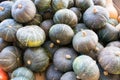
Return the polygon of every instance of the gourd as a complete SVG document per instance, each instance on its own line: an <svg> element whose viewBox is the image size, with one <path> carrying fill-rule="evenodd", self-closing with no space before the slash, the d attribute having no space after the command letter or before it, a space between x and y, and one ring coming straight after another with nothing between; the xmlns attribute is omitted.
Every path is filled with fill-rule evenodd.
<svg viewBox="0 0 120 80"><path fill-rule="evenodd" d="M31 79L21 76L20 77L16 77L11 79L12 80L29 80Z"/></svg>
<svg viewBox="0 0 120 80"><path fill-rule="evenodd" d="M25 1L21 0L17 0L17 2L16 0L13 6L12 7L12 11L11 9L12 15L12 17L17 21L21 23L25 23L31 20L35 17L36 12L36 8L34 3L30 0L23 0ZM27 7L26 8L26 6L27 6Z"/></svg>
<svg viewBox="0 0 120 80"><path fill-rule="evenodd" d="M87 27L94 30L98 30L104 27L104 26L109 19L109 14L106 8L105 8L101 6L95 5L96 6L92 6L87 9L84 13L83 16L83 20Z"/></svg>
<svg viewBox="0 0 120 80"><path fill-rule="evenodd" d="M66 24L73 28L75 27L78 21L77 15L71 10L67 9L61 9L57 11L53 17L53 20L55 24Z"/></svg>
<svg viewBox="0 0 120 80"><path fill-rule="evenodd" d="M11 78L20 77L25 77L29 79L30 80L34 80L35 79L34 76L33 72L29 69L25 67L20 67L18 68L12 72L11 77Z"/></svg>
<svg viewBox="0 0 120 80"><path fill-rule="evenodd" d="M86 54L90 52L91 50L95 50L96 47L98 43L98 37L96 33L94 31L90 30L83 30L75 34L74 38L73 36L72 44L74 49L78 52Z"/></svg>
<svg viewBox="0 0 120 80"><path fill-rule="evenodd" d="M9 78L8 73L7 73L2 69L0 67L0 80L9 80Z"/></svg>
<svg viewBox="0 0 120 80"><path fill-rule="evenodd" d="M94 4L95 5L99 5L105 7L107 3L106 4L106 0L93 0Z"/></svg>
<svg viewBox="0 0 120 80"><path fill-rule="evenodd" d="M1 51L0 56L0 66L3 70L7 72L11 72L14 71L14 70L22 65L21 52L22 51L18 48L14 46L8 46L6 47Z"/></svg>
<svg viewBox="0 0 120 80"><path fill-rule="evenodd" d="M114 74L120 74L120 67L119 69L120 63L119 65L120 60L119 62L120 56L119 57L120 53L118 52L120 52L120 48L113 46L109 46L111 47L106 47L102 50L98 56L98 59L99 63L104 70L109 73Z"/></svg>
<svg viewBox="0 0 120 80"><path fill-rule="evenodd" d="M76 75L73 71L69 71L69 72L64 73L60 79L61 80L77 80Z"/></svg>
<svg viewBox="0 0 120 80"><path fill-rule="evenodd" d="M63 73L56 68L53 64L51 64L46 71L46 80L60 80L61 77Z"/></svg>
<svg viewBox="0 0 120 80"><path fill-rule="evenodd" d="M0 3L0 21L3 21L4 19L11 18L11 10L13 3L12 1L4 1Z"/></svg>
<svg viewBox="0 0 120 80"><path fill-rule="evenodd" d="M29 48L25 50L24 57L24 62L25 66L34 72L41 72L45 71L49 64L49 58L47 54L47 53L44 48L39 47L37 48Z"/></svg>
<svg viewBox="0 0 120 80"><path fill-rule="evenodd" d="M72 70L72 64L74 60L77 56L77 54L72 48L62 47L63 48L59 48L55 53L53 59L53 63L57 69L61 71L62 72L66 72Z"/></svg>
<svg viewBox="0 0 120 80"><path fill-rule="evenodd" d="M18 40L23 46L30 47L36 47L41 46L44 42L46 38L46 37L45 33L43 29L36 25L30 25L23 27L18 30L16 34L16 36Z"/></svg>
<svg viewBox="0 0 120 80"><path fill-rule="evenodd" d="M109 47L107 46L112 46L119 47L120 49L120 41L113 41L109 43L105 46Z"/></svg>
<svg viewBox="0 0 120 80"><path fill-rule="evenodd" d="M100 75L99 69L95 61L90 57L86 55L82 55L80 56L79 56L74 60L73 65L73 69L75 73L76 74L78 79L85 80L98 80Z"/></svg>
<svg viewBox="0 0 120 80"><path fill-rule="evenodd" d="M4 40L8 42L14 42L18 39L16 39L16 34L17 30L23 27L22 25L18 23L13 19L7 19L3 20L0 24L0 35L3 39Z"/></svg>
<svg viewBox="0 0 120 80"><path fill-rule="evenodd" d="M65 24L56 24L52 26L49 31L49 36L51 40L52 41L57 44L62 45L66 45L70 43L71 42L74 35L74 33L71 27Z"/></svg>

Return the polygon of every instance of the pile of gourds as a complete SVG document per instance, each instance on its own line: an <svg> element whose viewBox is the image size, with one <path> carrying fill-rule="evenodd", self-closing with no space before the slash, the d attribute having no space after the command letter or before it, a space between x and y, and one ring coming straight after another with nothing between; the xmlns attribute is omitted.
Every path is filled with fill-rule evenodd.
<svg viewBox="0 0 120 80"><path fill-rule="evenodd" d="M118 12L114 6L112 0L10 0L8 1L2 0L0 4L0 80L120 80L120 38L120 29L119 16ZM44 73L44 78L37 78L36 75L37 73L41 74Z"/></svg>

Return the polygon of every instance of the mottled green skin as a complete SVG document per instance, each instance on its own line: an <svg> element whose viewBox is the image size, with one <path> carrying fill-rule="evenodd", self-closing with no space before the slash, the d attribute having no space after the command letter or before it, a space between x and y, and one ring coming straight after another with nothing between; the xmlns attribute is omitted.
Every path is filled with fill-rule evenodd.
<svg viewBox="0 0 120 80"><path fill-rule="evenodd" d="M99 5L103 7L107 6L106 5L106 0L93 0L94 4L95 5Z"/></svg>
<svg viewBox="0 0 120 80"><path fill-rule="evenodd" d="M3 7L5 9L1 10L0 11L0 21L3 21L4 19L11 18L11 10L13 4L15 4L11 1L5 1L0 3L0 7Z"/></svg>
<svg viewBox="0 0 120 80"><path fill-rule="evenodd" d="M30 69L34 72L41 72L45 71L49 64L49 58L47 54L47 53L44 48L30 48L26 49L26 50L24 54L24 62L26 67Z"/></svg>
<svg viewBox="0 0 120 80"><path fill-rule="evenodd" d="M17 21L21 23L25 23L31 20L35 17L36 12L36 8L34 3L30 0L17 0L12 7L11 13L12 11L12 17ZM21 8L17 7L20 5L21 5Z"/></svg>
<svg viewBox="0 0 120 80"><path fill-rule="evenodd" d="M16 77L9 80L29 80L31 79L21 76L20 77Z"/></svg>
<svg viewBox="0 0 120 80"><path fill-rule="evenodd" d="M9 45L11 44L5 41L1 38L0 39L0 53L2 50L3 49Z"/></svg>
<svg viewBox="0 0 120 80"><path fill-rule="evenodd" d="M105 43L106 43L117 40L118 38L119 30L110 24L108 23L106 23L104 28L98 31L98 33L97 33L100 40L101 41Z"/></svg>
<svg viewBox="0 0 120 80"><path fill-rule="evenodd" d="M52 42L53 41L55 43L56 43L60 45L66 45L70 43L71 42L74 35L74 33L71 27L65 24L56 24L52 26L49 31L49 36ZM61 41L59 42L61 43L57 43L57 40Z"/></svg>
<svg viewBox="0 0 120 80"><path fill-rule="evenodd" d="M61 9L57 11L53 17L53 19L54 23L59 24L59 23L64 24L66 24L73 28L75 27L78 22L78 20L77 16L72 10L66 9Z"/></svg>
<svg viewBox="0 0 120 80"><path fill-rule="evenodd" d="M104 27L104 26L109 19L109 14L106 8L105 8L101 6L95 5L96 6L92 6L87 9L84 13L83 16L83 20L87 27L94 30L98 30ZM95 12L94 13L94 11L95 11Z"/></svg>
<svg viewBox="0 0 120 80"><path fill-rule="evenodd" d="M120 49L118 47L110 46L111 47L107 47L102 50L99 55L98 58L99 63L103 69L109 73L114 74L120 74L120 63L119 65L120 61L120 56L119 55Z"/></svg>
<svg viewBox="0 0 120 80"><path fill-rule="evenodd" d="M90 30L83 30L75 34L75 36L74 36L72 41L73 47L76 51L82 53L86 54L90 52L91 50L95 50L96 47L98 43L98 37L96 33L94 31Z"/></svg>
<svg viewBox="0 0 120 80"><path fill-rule="evenodd" d="M0 24L0 37L2 37L5 41L10 42L15 42L16 40L16 34L17 30L23 27L22 25L18 23L13 19L7 19L3 20Z"/></svg>
<svg viewBox="0 0 120 80"><path fill-rule="evenodd" d="M14 46L8 46L6 47L1 51L0 56L0 66L3 70L7 72L11 72L15 70L16 68L20 67L22 63L22 61L21 56L22 58L20 49Z"/></svg>
<svg viewBox="0 0 120 80"><path fill-rule="evenodd" d="M85 80L98 80L100 75L99 69L95 61L90 57L86 55L82 55L80 56L79 56L74 60L73 65L73 69L75 73L80 79Z"/></svg>
<svg viewBox="0 0 120 80"><path fill-rule="evenodd" d="M35 80L33 72L29 69L25 67L20 67L18 68L12 72L11 77L11 78L20 77L25 77L29 79L30 80Z"/></svg>
<svg viewBox="0 0 120 80"><path fill-rule="evenodd" d="M46 37L45 33L43 29L36 25L29 25L27 26L26 26L22 28L21 28L17 31L16 36L18 40L23 46L30 47L36 47L41 46L44 42L46 38Z"/></svg>

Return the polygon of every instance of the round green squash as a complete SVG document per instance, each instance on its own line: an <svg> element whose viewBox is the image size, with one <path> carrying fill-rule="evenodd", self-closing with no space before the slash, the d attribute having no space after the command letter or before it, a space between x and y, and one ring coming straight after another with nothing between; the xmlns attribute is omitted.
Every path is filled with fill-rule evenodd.
<svg viewBox="0 0 120 80"><path fill-rule="evenodd" d="M83 16L83 20L87 27L94 30L98 30L104 27L104 26L109 19L109 14L106 8L105 8L101 6L95 5L96 6L92 6L87 9L84 13Z"/></svg>
<svg viewBox="0 0 120 80"><path fill-rule="evenodd" d="M117 27L118 23L119 24L118 20L112 18L108 20L108 23L112 24L114 27Z"/></svg>
<svg viewBox="0 0 120 80"><path fill-rule="evenodd" d="M20 77L16 77L9 80L29 80L31 79L21 76Z"/></svg>
<svg viewBox="0 0 120 80"><path fill-rule="evenodd" d="M71 48L65 47L61 47L63 48L59 48L55 53L53 59L53 63L57 69L61 71L62 72L66 72L72 70L72 66L73 60L77 57L77 53Z"/></svg>
<svg viewBox="0 0 120 80"><path fill-rule="evenodd" d="M78 52L86 54L90 52L91 50L95 50L96 47L98 43L98 37L96 33L94 31L90 30L83 30L75 34L74 38L73 36L72 44L74 49Z"/></svg>
<svg viewBox="0 0 120 80"><path fill-rule="evenodd" d="M87 9L92 6L94 6L93 0L75 0L75 5L76 7L81 8L81 9L83 12Z"/></svg>
<svg viewBox="0 0 120 80"><path fill-rule="evenodd" d="M66 45L70 43L71 42L74 35L74 33L71 27L65 24L56 24L52 26L49 31L49 36L51 40L55 43L59 44L60 45Z"/></svg>
<svg viewBox="0 0 120 80"><path fill-rule="evenodd" d="M3 21L4 19L11 18L11 10L13 4L15 4L11 1L4 1L0 3L0 21Z"/></svg>
<svg viewBox="0 0 120 80"><path fill-rule="evenodd" d="M117 40L118 38L119 30L112 25L108 23L106 23L104 28L98 31L98 33L97 33L100 40L101 41L105 43L106 43Z"/></svg>
<svg viewBox="0 0 120 80"><path fill-rule="evenodd" d="M43 12L50 8L51 6L51 0L34 0L34 4L36 5L37 9L39 12Z"/></svg>
<svg viewBox="0 0 120 80"><path fill-rule="evenodd" d="M43 29L36 25L30 25L23 27L18 30L16 34L16 36L18 40L23 46L30 47L36 47L41 46L44 42L46 38L46 37L45 33Z"/></svg>
<svg viewBox="0 0 120 80"><path fill-rule="evenodd" d="M99 5L105 7L106 5L106 0L93 0L94 4L95 5Z"/></svg>
<svg viewBox="0 0 120 80"><path fill-rule="evenodd" d="M61 9L68 8L69 4L69 0L52 0L52 7L54 11L57 11Z"/></svg>
<svg viewBox="0 0 120 80"><path fill-rule="evenodd" d="M53 64L51 64L46 71L46 80L60 80L61 77L63 73L56 68Z"/></svg>
<svg viewBox="0 0 120 80"><path fill-rule="evenodd" d="M12 11L12 17L17 21L21 23L23 23L27 22L31 20L35 17L36 12L36 8L34 3L30 0L17 0L12 7L11 13Z"/></svg>
<svg viewBox="0 0 120 80"><path fill-rule="evenodd" d="M63 24L66 24L73 28L75 27L78 22L78 20L77 16L72 10L68 9L61 9L57 11L53 17L53 20L55 24L61 24L59 23Z"/></svg>
<svg viewBox="0 0 120 80"><path fill-rule="evenodd" d="M40 47L36 48L29 48L25 50L24 56L24 60L25 66L34 72L41 72L45 71L49 64L49 58L47 54L47 53L44 48L38 48Z"/></svg>
<svg viewBox="0 0 120 80"><path fill-rule="evenodd" d="M109 73L114 74L120 74L120 63L119 65L120 61L120 48L113 46L109 46L111 47L106 47L102 50L98 56L98 59L99 63L103 69Z"/></svg>
<svg viewBox="0 0 120 80"><path fill-rule="evenodd" d="M76 74L72 71L70 71L65 73L64 73L60 79L61 80L77 80Z"/></svg>
<svg viewBox="0 0 120 80"><path fill-rule="evenodd" d="M5 41L10 42L14 42L18 39L16 39L16 34L17 30L23 27L22 25L18 23L13 19L7 19L3 20L0 24L0 35Z"/></svg>
<svg viewBox="0 0 120 80"><path fill-rule="evenodd" d="M33 72L29 69L25 67L20 67L18 68L12 72L11 77L11 78L20 77L25 77L29 79L30 80L35 80Z"/></svg>
<svg viewBox="0 0 120 80"><path fill-rule="evenodd" d="M0 56L0 66L4 71L9 72L15 71L14 70L22 65L21 54L21 50L18 48L14 46L8 46L6 47L1 51Z"/></svg>
<svg viewBox="0 0 120 80"><path fill-rule="evenodd" d="M107 47L112 46L114 46L120 48L120 41L113 41L111 42L106 45Z"/></svg>
<svg viewBox="0 0 120 80"><path fill-rule="evenodd" d="M98 80L100 75L99 69L95 61L90 57L86 55L83 55L79 56L74 60L73 65L73 69L75 73L77 75L77 79L78 78L82 80Z"/></svg>

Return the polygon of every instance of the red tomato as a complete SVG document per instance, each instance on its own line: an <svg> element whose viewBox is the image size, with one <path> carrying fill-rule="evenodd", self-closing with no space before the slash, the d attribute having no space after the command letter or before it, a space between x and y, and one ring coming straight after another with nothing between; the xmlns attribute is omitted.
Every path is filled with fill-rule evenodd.
<svg viewBox="0 0 120 80"><path fill-rule="evenodd" d="M8 78L8 74L0 68L0 80L10 80Z"/></svg>

